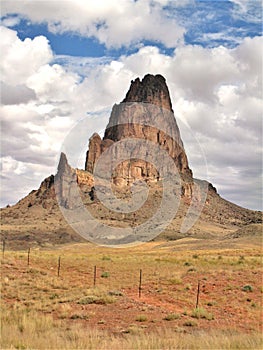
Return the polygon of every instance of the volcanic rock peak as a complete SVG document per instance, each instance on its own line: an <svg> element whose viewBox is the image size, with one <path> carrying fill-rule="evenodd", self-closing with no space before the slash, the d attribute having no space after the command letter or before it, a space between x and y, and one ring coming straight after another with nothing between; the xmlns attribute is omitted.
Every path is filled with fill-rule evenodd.
<svg viewBox="0 0 263 350"><path fill-rule="evenodd" d="M148 74L141 80L138 78L131 82L131 86L124 99L121 103L113 106L109 122L102 140L99 135L95 133L90 140L84 169L93 174L95 164L101 154L115 142L129 138L134 138L146 140L158 145L161 149L165 150L174 161L180 174L187 174L192 179L192 173L188 165L187 157L185 153L177 124L173 113L171 101L168 88L166 84L165 78L160 75L152 75ZM122 184L128 184L133 181L142 178L147 181L158 181L160 178L157 170L149 163L140 159L146 159L147 151L145 148L145 158L142 151L142 157L138 158L135 151L130 153L130 159L122 163L115 172L115 183Z"/></svg>
<svg viewBox="0 0 263 350"><path fill-rule="evenodd" d="M166 84L165 78L161 75L155 75L147 74L141 81L138 77L133 81L131 81L131 85L129 90L126 95L125 99L121 102L129 103L127 102L139 102L150 103L166 109L172 111L172 106L168 88Z"/></svg>

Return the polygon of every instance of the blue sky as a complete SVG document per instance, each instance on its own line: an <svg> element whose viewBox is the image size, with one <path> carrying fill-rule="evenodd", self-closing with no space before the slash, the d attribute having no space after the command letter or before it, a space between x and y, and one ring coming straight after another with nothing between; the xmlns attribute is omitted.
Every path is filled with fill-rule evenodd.
<svg viewBox="0 0 263 350"><path fill-rule="evenodd" d="M182 129L182 136L191 166L196 177L208 179L217 187L220 194L231 201L252 209L262 209L261 187L262 181L261 163L262 73L262 2L256 0L208 1L186 0L175 1L163 0L95 0L22 1L2 0L1 5L2 20L1 33L1 114L3 122L2 133L2 188L1 205L13 204L39 185L42 179L55 171L59 152L64 139L73 125L86 116L98 116L94 125L99 131L104 128L111 106L124 98L131 80L149 73L164 75L167 81L176 117ZM185 122L204 151L206 165L201 161L192 138L182 127ZM86 150L82 149L82 159Z"/></svg>
<svg viewBox="0 0 263 350"><path fill-rule="evenodd" d="M206 47L213 47L221 45L228 47L235 47L244 37L254 37L262 32L262 9L260 1L256 0L248 2L245 0L242 2L246 5L246 9L239 11L241 6L237 3L228 0L210 1L205 0L203 1L187 1L185 6L174 6L175 1L168 2L166 6L163 7L162 11L167 18L171 17L177 19L179 24L185 27L184 40L184 44L199 45ZM55 33L51 31L46 21L42 23L35 22L28 18L24 18L14 11L8 13L2 17L3 21L13 20L19 23L10 26L17 32L20 39L23 40L28 37L32 39L39 35L44 35L49 41L53 52L57 55L64 55L90 57L110 56L116 58L124 54L129 54L136 52L137 48L133 46L128 45L115 48L114 47L108 48L95 37L84 35L75 30L66 30L61 33ZM172 50L177 46L167 47L160 42L147 40L140 38L139 43L145 45L156 45L167 54L171 54Z"/></svg>

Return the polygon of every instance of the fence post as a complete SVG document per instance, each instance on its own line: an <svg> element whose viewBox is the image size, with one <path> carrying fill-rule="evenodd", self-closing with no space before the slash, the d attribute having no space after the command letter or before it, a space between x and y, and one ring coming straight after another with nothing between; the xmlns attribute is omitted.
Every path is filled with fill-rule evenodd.
<svg viewBox="0 0 263 350"><path fill-rule="evenodd" d="M94 267L94 277L93 284L95 288L96 285L96 264Z"/></svg>
<svg viewBox="0 0 263 350"><path fill-rule="evenodd" d="M2 257L4 258L5 251L6 241L4 237L3 241L2 252Z"/></svg>
<svg viewBox="0 0 263 350"><path fill-rule="evenodd" d="M58 262L58 266L57 275L59 278L60 274L61 260L61 258L59 255Z"/></svg>
<svg viewBox="0 0 263 350"><path fill-rule="evenodd" d="M142 287L141 288L142 284L142 269L140 269L140 273L139 284L139 299L141 297L141 293Z"/></svg>
<svg viewBox="0 0 263 350"><path fill-rule="evenodd" d="M27 262L28 267L30 263L30 246L28 249Z"/></svg>
<svg viewBox="0 0 263 350"><path fill-rule="evenodd" d="M196 310L198 308L199 302L200 288L200 280L198 280L197 296L196 301Z"/></svg>

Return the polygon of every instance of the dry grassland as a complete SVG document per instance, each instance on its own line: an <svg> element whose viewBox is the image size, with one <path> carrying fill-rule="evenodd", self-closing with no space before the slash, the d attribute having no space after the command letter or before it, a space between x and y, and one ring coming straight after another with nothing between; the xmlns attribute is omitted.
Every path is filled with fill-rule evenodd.
<svg viewBox="0 0 263 350"><path fill-rule="evenodd" d="M262 349L262 270L261 245L259 241L237 239L223 243L206 240L184 239L172 242L154 242L131 248L119 249L98 247L90 244L66 245L51 249L31 249L28 263L28 251L6 251L2 260L2 333L1 348L6 349L157 349ZM141 297L139 297L139 273L142 269L142 282ZM200 288L198 306L196 309L198 280ZM94 287L94 266L96 266L96 284ZM58 277L58 260L60 256L60 271Z"/></svg>

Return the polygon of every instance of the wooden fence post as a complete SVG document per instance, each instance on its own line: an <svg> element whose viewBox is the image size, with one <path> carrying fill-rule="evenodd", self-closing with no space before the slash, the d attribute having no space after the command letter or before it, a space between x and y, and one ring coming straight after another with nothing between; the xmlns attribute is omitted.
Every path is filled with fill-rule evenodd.
<svg viewBox="0 0 263 350"><path fill-rule="evenodd" d="M2 257L4 258L5 251L6 241L4 237L3 241L2 252Z"/></svg>
<svg viewBox="0 0 263 350"><path fill-rule="evenodd" d="M142 283L142 269L140 269L139 285L139 299L141 297Z"/></svg>
<svg viewBox="0 0 263 350"><path fill-rule="evenodd" d="M28 267L30 263L30 246L28 249L27 262Z"/></svg>
<svg viewBox="0 0 263 350"><path fill-rule="evenodd" d="M58 262L58 266L57 275L59 278L60 274L61 260L61 258L59 255Z"/></svg>
<svg viewBox="0 0 263 350"><path fill-rule="evenodd" d="M96 285L96 269L97 269L95 264L94 269L94 277L93 282L94 288Z"/></svg>
<svg viewBox="0 0 263 350"><path fill-rule="evenodd" d="M197 296L196 301L196 310L198 308L199 302L200 288L200 280L198 280Z"/></svg>

